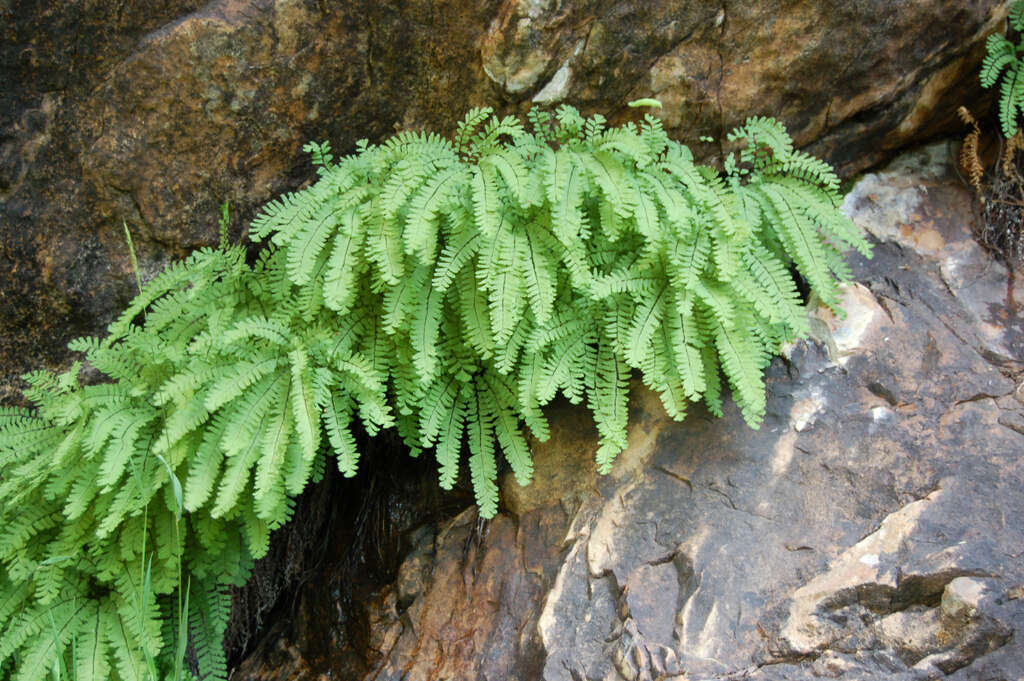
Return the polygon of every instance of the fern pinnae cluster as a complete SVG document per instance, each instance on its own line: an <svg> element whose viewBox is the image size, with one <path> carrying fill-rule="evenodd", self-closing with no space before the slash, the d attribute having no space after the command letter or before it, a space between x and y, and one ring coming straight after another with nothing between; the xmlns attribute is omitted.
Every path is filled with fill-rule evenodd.
<svg viewBox="0 0 1024 681"><path fill-rule="evenodd" d="M983 87L990 88L1001 80L999 100L999 118L1003 136L1008 139L1016 133L1019 127L1018 117L1024 110L1024 64L1019 56L1024 47L1024 38L1015 45L1006 35L994 34L988 37L986 44L987 52L982 64L980 79ZM1024 1L1015 0L1010 5L1008 16L1008 26L1018 33L1024 33Z"/></svg>
<svg viewBox="0 0 1024 681"><path fill-rule="evenodd" d="M312 280L316 263L327 259L324 306L342 315L350 314L358 279L369 276L383 305L358 317L379 315L384 333L412 350L412 365L382 378L394 392L402 435L412 448L435 447L444 484L451 483L463 428L474 428L469 439L471 469L489 470L493 452L479 437L497 423L508 433L509 410L541 437L547 432L539 407L561 392L574 402L587 397L602 435L602 470L624 446L625 375L634 368L661 391L670 413L682 418L688 401L702 397L719 410L719 362L749 422L756 425L765 406L760 373L773 346L806 331L806 322L787 266L792 260L825 302L835 305L834 278L847 276L840 249L855 245L868 252L857 230L835 210L838 181L827 165L795 150L780 124L754 118L732 136L749 142L723 176L694 163L688 149L667 139L655 118L642 125L607 130L601 117L585 119L567 106L555 115L531 114L532 133L516 119L491 117L487 109L470 112L453 141L407 132L378 147L362 146L354 156L320 166L321 179L314 187L270 205L253 226L253 234L285 250L291 283L302 287ZM505 434L497 442L521 481L529 480L520 438ZM476 487L482 509L493 510L493 492ZM489 401L502 392L517 398L497 410ZM327 146L310 145L316 159L329 157ZM448 429L438 430L439 411L448 413ZM452 329L439 344L442 325ZM470 414L483 422L463 424Z"/></svg>
<svg viewBox="0 0 1024 681"><path fill-rule="evenodd" d="M675 419L683 419L690 403L703 400L712 412L721 414L724 376L745 419L756 427L766 410L762 370L780 343L807 333L806 317L789 268L795 266L823 302L837 304L836 280L849 276L841 252L852 245L868 256L868 244L838 209L838 180L827 165L794 149L780 123L753 118L729 137L741 147L720 173L696 163L687 148L669 139L656 118L615 128L566 106L553 114L535 110L523 122L478 108L469 113L452 140L410 131L336 160L327 144L309 144L319 177L313 186L271 202L251 226L251 237L269 242L252 266L239 246L202 250L151 281L103 339L83 339L71 345L110 382L80 386L77 366L60 375L33 374L26 395L38 408L0 410L0 622L0 675L33 680L70 657L83 679L132 676L147 658L171 665L160 622L193 630L203 675L224 676L224 659L215 642L227 622L224 585L243 581L253 560L266 553L271 531L290 518L295 497L331 464L350 477L360 464L353 428L369 432L395 427L414 455L431 450L444 488L468 471L482 517L497 512L499 459L526 485L534 472L525 427L540 441L549 434L543 407L560 394L592 411L600 438L596 465L606 473L626 443L629 377L637 370ZM173 610L183 574L191 581L187 613ZM59 626L56 638L43 630L52 616Z"/></svg>

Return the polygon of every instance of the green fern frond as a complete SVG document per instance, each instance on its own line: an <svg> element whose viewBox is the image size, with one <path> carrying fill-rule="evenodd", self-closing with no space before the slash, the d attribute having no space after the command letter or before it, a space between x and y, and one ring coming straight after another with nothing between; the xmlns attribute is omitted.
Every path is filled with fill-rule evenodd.
<svg viewBox="0 0 1024 681"><path fill-rule="evenodd" d="M438 369L438 336L441 324L443 311L443 296L440 292L428 287L422 294L413 316L411 338L413 345L416 349L413 358L414 366L421 377L421 382L428 383L433 379Z"/></svg>
<svg viewBox="0 0 1024 681"><path fill-rule="evenodd" d="M190 460L184 489L184 508L192 514L205 504L213 490L224 457L220 445L221 440L228 423L225 413L216 416L203 434L202 440Z"/></svg>
<svg viewBox="0 0 1024 681"><path fill-rule="evenodd" d="M364 224L354 209L349 209L342 218L342 224L349 223L347 229L338 233L335 237L324 280L323 293L325 305L340 315L345 314L353 303L357 292L356 282L365 269L363 255Z"/></svg>
<svg viewBox="0 0 1024 681"><path fill-rule="evenodd" d="M15 681L25 681L41 679L47 677L56 660L62 659L64 649L69 648L72 638L82 626L97 605L83 598L80 602L68 602L57 605L37 615L39 620L46 619L45 624L40 622L39 627L44 627L49 635L38 636L24 651L24 656L14 677Z"/></svg>
<svg viewBox="0 0 1024 681"><path fill-rule="evenodd" d="M466 400L466 427L470 454L469 467L475 497L481 517L492 517L497 513L498 489L496 484L497 470L494 454L494 426L496 406L491 400L489 394L479 385L469 384L466 389L470 392Z"/></svg>
<svg viewBox="0 0 1024 681"><path fill-rule="evenodd" d="M627 171L614 155L606 151L598 151L583 157L582 162L587 171L592 182L600 189L602 194L617 216L627 219L632 215L637 200L635 189Z"/></svg>
<svg viewBox="0 0 1024 681"><path fill-rule="evenodd" d="M128 470L129 458L139 453L139 440L147 442L152 438L144 438L143 429L157 416L151 410L138 410L131 412L123 412L119 420L117 429L112 433L113 437L104 452L96 481L102 491L109 491L118 483Z"/></svg>
<svg viewBox="0 0 1024 681"><path fill-rule="evenodd" d="M324 206L287 244L287 265L289 277L295 285L302 286L309 282L314 265L329 239L337 228L343 214L353 212L349 208L332 203Z"/></svg>
<svg viewBox="0 0 1024 681"><path fill-rule="evenodd" d="M541 441L546 441L549 437L549 425L541 410L541 403L539 399L540 387L544 365L542 354L532 351L523 362L519 374L519 379L517 387L518 407L520 416L535 438Z"/></svg>
<svg viewBox="0 0 1024 681"><path fill-rule="evenodd" d="M998 107L1000 124L1004 137L1008 139L1016 133L1019 127L1018 116L1024 109L1024 68L1019 55L1024 46L1024 40L1015 46L1005 35L995 34L989 36L986 42L986 56L983 61L980 76L982 87L991 88L1002 78ZM1016 31L1024 30L1024 4L1020 0L1016 0L1010 5L1009 16L1009 24Z"/></svg>
<svg viewBox="0 0 1024 681"><path fill-rule="evenodd" d="M679 385L688 400L695 400L706 391L707 387L704 374L705 366L698 348L706 346L706 341L688 318L689 310L683 311L677 306L667 316L666 322L662 326L662 343L666 350L671 349L674 363L670 368L679 381Z"/></svg>
<svg viewBox="0 0 1024 681"><path fill-rule="evenodd" d="M245 392L248 388L258 381L276 370L281 363L281 359L277 357L270 357L247 361L225 367L211 377L210 387L204 393L203 403L207 412L213 412Z"/></svg>
<svg viewBox="0 0 1024 681"><path fill-rule="evenodd" d="M528 224L523 231L522 237L516 241L515 264L524 286L527 299L537 324L542 325L549 320L553 312L556 294L557 274L556 265L547 254L551 252L557 252L557 245L553 238L537 225Z"/></svg>
<svg viewBox="0 0 1024 681"><path fill-rule="evenodd" d="M442 295L446 292L463 269L476 254L481 242L481 233L471 228L458 231L445 246L441 253L431 279L431 286L432 290Z"/></svg>
<svg viewBox="0 0 1024 681"><path fill-rule="evenodd" d="M236 323L219 338L216 342L220 347L225 348L240 341L249 341L257 339L261 339L277 346L288 346L291 330L282 320L271 318L261 315L257 315L240 320Z"/></svg>
<svg viewBox="0 0 1024 681"><path fill-rule="evenodd" d="M223 517L233 509L243 489L249 480L249 470L260 459L261 449L265 449L268 429L276 411L280 415L287 390L286 377L281 372L267 376L258 382L242 397L235 402L219 443L226 459L215 504L210 514L216 517Z"/></svg>
<svg viewBox="0 0 1024 681"><path fill-rule="evenodd" d="M154 448L154 454L164 454L177 444L183 438L209 421L211 414L204 404L203 399L195 399L186 402L170 413L169 417L165 419L162 429L156 438Z"/></svg>
<svg viewBox="0 0 1024 681"><path fill-rule="evenodd" d="M322 419L331 446L337 460L338 470L346 477L353 477L357 471L359 456L358 448L349 426L352 414L350 401L332 391L321 399Z"/></svg>
<svg viewBox="0 0 1024 681"><path fill-rule="evenodd" d="M418 296L429 281L430 271L426 265L420 265L407 278L393 286L388 287L384 293L384 298L381 312L384 331L389 334L394 334L399 328L403 328L406 324L406 320L412 317L419 300Z"/></svg>
<svg viewBox="0 0 1024 681"><path fill-rule="evenodd" d="M747 153L754 155L763 146L770 150L771 157L781 162L788 160L794 150L793 144L783 125L775 119L764 117L752 117L741 126L727 134L726 139L732 141L743 139L748 141Z"/></svg>
<svg viewBox="0 0 1024 681"><path fill-rule="evenodd" d="M447 212L453 195L460 187L466 175L466 169L460 165L443 169L427 180L411 201L406 218L404 236L404 249L407 254L416 254L420 262L428 263L434 261L437 246L439 223L443 212Z"/></svg>
<svg viewBox="0 0 1024 681"><path fill-rule="evenodd" d="M829 271L827 258L823 240L815 225L807 216L793 196L770 185L765 185L759 188L767 198L766 207L770 215L776 218L778 230L777 235L811 287L827 305L834 306L838 303L836 284Z"/></svg>
<svg viewBox="0 0 1024 681"><path fill-rule="evenodd" d="M462 325L463 340L466 346L473 349L482 359L486 360L492 357L497 347L491 330L490 321L489 302L486 293L477 286L474 268L468 267L459 272L456 283L458 291L458 311ZM504 346L508 348L515 333Z"/></svg>
<svg viewBox="0 0 1024 681"><path fill-rule="evenodd" d="M563 244L577 238L582 218L579 212L583 197L583 170L575 153L568 149L551 150L547 149L543 151L544 161L541 166L547 173L544 183L547 193L547 198L556 232Z"/></svg>
<svg viewBox="0 0 1024 681"><path fill-rule="evenodd" d="M645 382L652 386L658 393L667 415L671 418L678 421L685 419L689 400L684 389L684 381L680 374L676 365L669 361L662 359L659 363L656 359L641 371ZM661 359L669 355L672 341L664 324L659 333L655 336L654 343L655 350Z"/></svg>
<svg viewBox="0 0 1024 681"><path fill-rule="evenodd" d="M980 77L982 86L986 88L992 87L997 81L1002 71L1016 60L1016 48L1004 35L994 34L989 36L986 42L987 54L983 61Z"/></svg>
<svg viewBox="0 0 1024 681"><path fill-rule="evenodd" d="M402 251L401 228L397 222L380 217L372 221L367 233L367 238L365 243L366 255L370 261L376 266L376 270L381 280L389 286L396 286L405 275L405 259Z"/></svg>
<svg viewBox="0 0 1024 681"><path fill-rule="evenodd" d="M723 417L722 403L719 358L713 346L708 344L701 346L700 351L702 360L704 365L705 389L702 396L706 407L714 416ZM712 335L709 331L707 333L702 335Z"/></svg>
<svg viewBox="0 0 1024 681"><path fill-rule="evenodd" d="M444 489L451 489L458 475L458 469L464 430L468 414L470 389L459 383L452 408L446 412L441 414L435 452L439 468L439 485Z"/></svg>
<svg viewBox="0 0 1024 681"><path fill-rule="evenodd" d="M538 385L537 396L541 403L549 403L560 390L570 402L575 404L581 402L585 388L588 369L587 354L589 345L593 343L597 324L592 320L584 320L579 316L565 321L559 325L561 333L546 349L546 358L543 370L544 377Z"/></svg>
<svg viewBox="0 0 1024 681"><path fill-rule="evenodd" d="M487 268L489 300L490 324L496 344L500 346L506 344L519 321L527 304L526 291L521 269L516 266L515 255L519 249L520 231L499 234L500 240L490 252L496 255L491 266Z"/></svg>
<svg viewBox="0 0 1024 681"><path fill-rule="evenodd" d="M722 366L734 392L744 418L752 428L758 427L763 417L766 406L766 401L762 375L762 371L768 360L765 350L749 334L745 333L739 328L729 328L717 318L712 322L712 330L715 340L715 345L722 362Z"/></svg>
<svg viewBox="0 0 1024 681"><path fill-rule="evenodd" d="M1008 15L1008 18L1010 25L1014 30L1019 32L1024 31L1024 3L1020 0L1016 0L1010 4Z"/></svg>
<svg viewBox="0 0 1024 681"><path fill-rule="evenodd" d="M791 329L793 336L805 336L810 332L806 315L800 303L798 293L790 277L774 257L762 249L756 254L749 252L744 254L744 265L747 269L744 275L734 280L734 286L737 293L756 310L759 315L770 323L784 325Z"/></svg>
<svg viewBox="0 0 1024 681"><path fill-rule="evenodd" d="M141 565L124 564L121 571L115 576L116 591L112 604L117 614L117 622L112 631L108 630L116 649L119 637L131 649L131 658L147 654L155 656L159 651L162 643L159 618L160 614L156 593L152 588L152 561L146 561L145 570L141 570Z"/></svg>
<svg viewBox="0 0 1024 681"><path fill-rule="evenodd" d="M533 466L530 451L512 408L516 401L515 393L507 383L507 379L499 374L490 372L480 377L478 385L482 384L487 393L487 402L492 406L494 434L505 458L508 462L518 483L526 486L532 480Z"/></svg>
<svg viewBox="0 0 1024 681"><path fill-rule="evenodd" d="M427 447L434 446L440 433L445 419L450 417L460 393L462 382L457 379L455 374L448 374L433 382L425 394L419 420L420 438L423 445Z"/></svg>
<svg viewBox="0 0 1024 681"><path fill-rule="evenodd" d="M666 299L669 293L668 286L664 284L653 290L636 306L628 336L626 359L634 367L639 366L650 350L651 340L664 314Z"/></svg>
<svg viewBox="0 0 1024 681"><path fill-rule="evenodd" d="M223 645L223 640L229 622L231 602L230 594L220 585L214 581L193 586L190 590L188 614L188 636L195 655L199 679L227 679L228 673L227 660Z"/></svg>
<svg viewBox="0 0 1024 681"><path fill-rule="evenodd" d="M292 416L303 456L311 460L319 448L320 440L319 420L315 409L313 387L308 355L300 347L289 353L289 359L291 366L291 382L292 386L290 403Z"/></svg>
<svg viewBox="0 0 1024 681"><path fill-rule="evenodd" d="M602 473L610 472L614 459L626 446L626 428L628 417L629 366L614 350L612 340L599 336L592 357L591 384L588 388L589 408L593 414L600 438L597 460L598 470Z"/></svg>
<svg viewBox="0 0 1024 681"><path fill-rule="evenodd" d="M78 632L74 646L74 674L76 681L109 679L112 669L110 657L111 653L108 647L109 631L115 626L115 615L103 604L99 604L94 615L86 615L84 624Z"/></svg>
<svg viewBox="0 0 1024 681"><path fill-rule="evenodd" d="M736 324L737 306L730 294L734 293L732 286L728 288L718 281L703 279L697 283L694 289L697 299L709 313L713 317L722 325L728 328L734 328Z"/></svg>
<svg viewBox="0 0 1024 681"><path fill-rule="evenodd" d="M1004 137L1009 138L1015 134L1019 126L1017 120L1018 115L1024 108L1024 68L1020 61L1016 61L1008 66L1000 89L999 116L1002 130Z"/></svg>
<svg viewBox="0 0 1024 681"><path fill-rule="evenodd" d="M472 108L458 124L454 141L455 147L461 155L470 153L472 136L476 133L478 128L491 116L494 110L490 107Z"/></svg>
<svg viewBox="0 0 1024 681"><path fill-rule="evenodd" d="M789 179L797 180L825 190L824 195L820 192L810 192L816 201L824 198L837 199L840 182L839 178L827 163L802 151L792 151L780 167L780 175L773 177L772 180ZM838 217L843 214L836 215L833 211L832 216ZM830 200L829 204L834 204L835 200Z"/></svg>
<svg viewBox="0 0 1024 681"><path fill-rule="evenodd" d="M520 121L515 116L508 116L499 119L497 116L493 116L483 125L483 129L478 132L472 143L472 151L475 156L503 150L503 137L511 140L513 146L526 133Z"/></svg>

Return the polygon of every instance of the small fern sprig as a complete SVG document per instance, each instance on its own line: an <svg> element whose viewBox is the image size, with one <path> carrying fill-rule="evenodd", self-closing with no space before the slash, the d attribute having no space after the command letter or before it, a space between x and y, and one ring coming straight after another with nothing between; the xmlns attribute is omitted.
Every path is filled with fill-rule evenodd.
<svg viewBox="0 0 1024 681"><path fill-rule="evenodd" d="M354 427L372 434L394 426L414 454L432 449L443 488L455 484L464 455L482 517L497 513L499 455L524 485L534 470L523 425L540 441L549 433L542 407L560 394L591 409L600 438L596 465L606 473L625 446L629 377L637 370L676 420L697 400L721 415L724 377L745 420L755 428L765 414L764 368L781 343L808 334L807 320L790 268L797 270L822 302L838 306L837 282L850 277L842 252L851 246L870 257L863 235L839 211L838 179L827 165L795 149L782 126L771 119L751 119L728 138L740 147L721 172L696 164L688 148L668 138L656 117L611 129L604 118L564 108L527 115L529 126L482 108L468 113L452 143L434 134L407 132L335 160L327 143L310 145L319 179L309 187L271 202L251 225L252 238L269 242L251 266L241 247L205 248L148 283L103 339L82 339L71 345L110 382L82 386L76 366L63 374L33 373L26 395L37 408L0 411L0 588L1 670L16 679L41 679L55 665L82 670L78 678L128 678L146 659L173 668L166 632L188 627L199 660L222 679L223 586L244 581L250 565L268 550L270 532L291 518L295 497L331 463L349 477L359 470ZM181 585L190 584L187 614L173 617Z"/></svg>
<svg viewBox="0 0 1024 681"><path fill-rule="evenodd" d="M990 88L1001 80L999 103L999 117L1003 136L1009 140L1019 128L1018 117L1024 109L1024 64L1019 57L1024 49L1024 36L1015 44L1005 35L993 34L986 40L986 56L983 61L980 79L983 87ZM1024 0L1015 0L1010 6L1008 18L1009 27L1018 33L1024 33Z"/></svg>

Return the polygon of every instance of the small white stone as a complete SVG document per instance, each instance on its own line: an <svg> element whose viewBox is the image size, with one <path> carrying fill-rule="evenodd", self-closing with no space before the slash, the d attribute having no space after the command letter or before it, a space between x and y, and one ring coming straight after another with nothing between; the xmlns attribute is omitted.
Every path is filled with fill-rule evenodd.
<svg viewBox="0 0 1024 681"><path fill-rule="evenodd" d="M887 420L893 416L893 412L888 407L878 406L871 409L872 419L875 423L882 421Z"/></svg>
<svg viewBox="0 0 1024 681"><path fill-rule="evenodd" d="M791 408L790 413L790 424L796 431L801 432L813 424L816 420L817 415L823 411L827 403L819 388L814 388L809 396L796 401Z"/></svg>
<svg viewBox="0 0 1024 681"><path fill-rule="evenodd" d="M976 612L985 590L985 586L981 582L965 577L959 577L954 579L946 586L941 599L941 610L946 616L954 618L971 618Z"/></svg>
<svg viewBox="0 0 1024 681"><path fill-rule="evenodd" d="M563 99L568 91L568 86L572 75L572 71L569 65L569 60L566 60L550 80L532 99L533 103L547 104L557 102Z"/></svg>
<svg viewBox="0 0 1024 681"><path fill-rule="evenodd" d="M879 563L879 558L878 554L865 554L859 559L861 563L871 566L877 566Z"/></svg>

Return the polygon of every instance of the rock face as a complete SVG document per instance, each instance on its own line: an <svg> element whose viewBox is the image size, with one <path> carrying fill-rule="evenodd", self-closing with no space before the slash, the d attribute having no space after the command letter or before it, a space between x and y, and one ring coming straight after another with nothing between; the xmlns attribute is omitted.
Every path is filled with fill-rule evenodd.
<svg viewBox="0 0 1024 681"><path fill-rule="evenodd" d="M854 260L855 281L846 288L846 319L820 314L832 342L799 343L769 368L769 413L759 431L748 429L734 408L719 420L696 410L681 424L666 418L655 395L634 385L629 446L606 478L592 473L596 436L585 415L567 404L552 410L552 439L535 447L536 482L522 489L509 478L502 487L503 512L481 531L471 510L441 525L422 527L396 581L359 606L368 625L362 674L343 674L329 659L305 665L303 635L285 632L264 645L291 651L289 666L267 666L265 656L249 658L233 675L233 680L334 678L486 680L541 679L548 681L689 679L1024 679L1024 523L1024 320L1019 313L1024 287L971 240L972 199L949 165L954 147L942 143L901 158L886 170L861 179L846 200L846 211L878 240L873 261ZM303 600L330 600L310 584ZM318 621L328 631L340 622Z"/></svg>
<svg viewBox="0 0 1024 681"><path fill-rule="evenodd" d="M0 399L11 399L12 379L30 368L63 363L69 338L100 331L135 292L122 223L132 232L144 279L190 248L215 242L220 203L233 202L235 239L258 205L312 176L300 146L309 139L330 139L338 152L350 152L358 138L382 139L399 127L452 131L457 116L474 105L491 105L504 112L523 111L533 102L555 105L565 102L621 120L635 114L624 102L647 95L662 98L667 129L709 160L721 150L698 141L701 134L718 137L749 115L774 115L788 124L797 142L852 172L876 163L910 141L951 129L956 104L975 101L983 37L1000 26L1007 7L996 0L931 0L911 3L790 0L784 3L728 0L715 4L661 0L490 0L486 2L271 0L160 0L148 3L14 0L0 3L0 391Z"/></svg>

